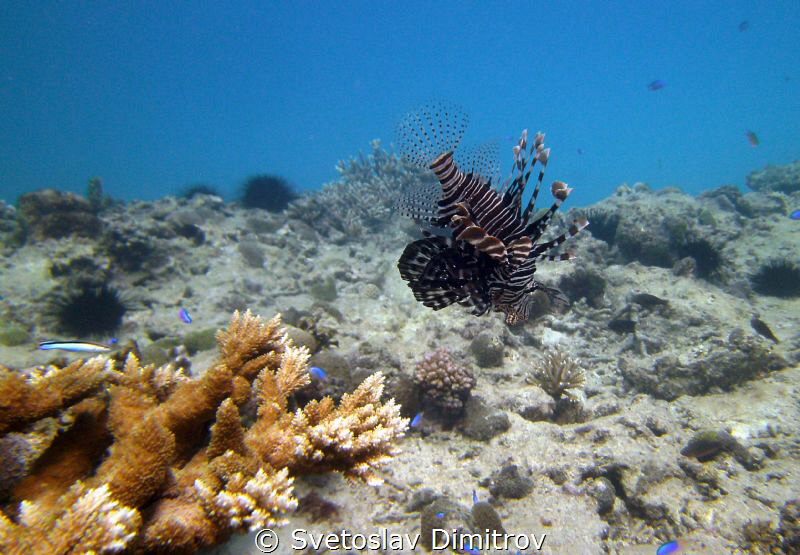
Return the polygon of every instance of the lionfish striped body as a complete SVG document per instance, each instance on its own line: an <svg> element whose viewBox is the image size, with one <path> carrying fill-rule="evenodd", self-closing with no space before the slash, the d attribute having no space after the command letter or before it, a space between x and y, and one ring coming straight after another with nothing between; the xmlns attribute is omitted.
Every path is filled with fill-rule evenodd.
<svg viewBox="0 0 800 555"><path fill-rule="evenodd" d="M433 171L438 183L434 188L412 193L403 204L404 213L422 223L425 237L407 245L398 263L401 276L408 284L418 301L435 310L457 303L471 308L471 313L480 316L491 310L504 313L508 325L527 321L532 307L532 292L542 290L559 301L567 302L558 290L545 286L534 279L537 262L543 260L567 260L573 258L570 254L557 254L556 249L568 238L575 235L589 223L585 220L574 221L567 232L549 241L541 241L550 219L571 191L563 182L557 181L550 186L555 201L548 210L535 219L532 215L549 156L549 149L544 148L544 134L537 133L529 149L526 130L514 148L514 162L511 179L498 191L478 169L464 173L454 158L454 152L466 127L466 117L455 108L437 105L409 114L399 125L400 146L406 158ZM523 210L522 197L534 166L538 162L541 167L532 197ZM473 159L479 165L487 161L480 154Z"/></svg>

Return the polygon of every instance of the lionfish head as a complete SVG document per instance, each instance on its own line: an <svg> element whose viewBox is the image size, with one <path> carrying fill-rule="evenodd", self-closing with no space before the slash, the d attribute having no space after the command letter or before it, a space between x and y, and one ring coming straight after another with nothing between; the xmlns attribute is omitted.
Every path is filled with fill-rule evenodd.
<svg viewBox="0 0 800 555"><path fill-rule="evenodd" d="M510 326L516 325L524 322L528 320L529 316L514 306L509 304L504 304L495 306L495 311L505 313L505 323Z"/></svg>

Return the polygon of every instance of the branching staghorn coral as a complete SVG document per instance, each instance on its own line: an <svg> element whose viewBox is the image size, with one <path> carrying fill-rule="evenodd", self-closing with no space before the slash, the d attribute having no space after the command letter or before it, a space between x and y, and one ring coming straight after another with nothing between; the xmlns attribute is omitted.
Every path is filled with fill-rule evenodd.
<svg viewBox="0 0 800 555"><path fill-rule="evenodd" d="M307 222L324 236L340 236L344 239L357 239L381 227L386 223L405 191L430 181L428 174L398 157L382 149L380 139L371 141L371 154L346 161L341 161L335 166L341 177L338 181L324 185L321 191L294 201L289 205L288 212L290 216Z"/></svg>
<svg viewBox="0 0 800 555"><path fill-rule="evenodd" d="M581 387L585 379L584 374L577 361L564 352L557 350L546 354L539 366L535 368L532 377L534 382L540 386L547 394L557 401L564 395L572 399L575 395L569 390Z"/></svg>
<svg viewBox="0 0 800 555"><path fill-rule="evenodd" d="M70 408L74 424L43 453L32 471L15 487L4 514L0 513L0 552L13 554L90 552L186 553L222 542L233 533L283 523L283 515L297 506L292 487L294 477L303 473L334 471L372 483L378 482L375 470L391 456L407 425L393 400L381 404L384 377L375 373L337 405L328 397L290 413L289 396L309 382L306 349L293 346L283 333L278 316L266 323L249 313L235 313L228 328L218 333L219 359L201 378L188 378L174 367L141 366L131 353L119 372L108 371L102 391ZM0 390L13 378L5 375L0 380Z"/></svg>

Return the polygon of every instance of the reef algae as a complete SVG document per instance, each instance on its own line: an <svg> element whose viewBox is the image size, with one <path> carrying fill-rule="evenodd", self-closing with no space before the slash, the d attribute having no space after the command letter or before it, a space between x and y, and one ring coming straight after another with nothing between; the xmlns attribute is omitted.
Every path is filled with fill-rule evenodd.
<svg viewBox="0 0 800 555"><path fill-rule="evenodd" d="M308 350L292 345L282 330L279 316L267 322L249 313L235 313L227 329L218 332L219 357L203 376L190 378L173 366L142 366L132 353L118 369L108 357L98 357L62 368L53 367L23 376L5 368L0 380L4 409L0 416L3 431L19 431L6 468L22 469L27 475L10 477L17 483L6 499L0 522L0 552L11 554L93 552L186 553L225 541L232 533L282 524L284 514L297 508L292 486L296 475L334 471L370 483L380 482L375 470L395 453L395 445L408 425L393 400L381 404L383 376L373 373L353 393L344 395L338 406L329 398L310 402L301 409L290 411L290 396L310 381L307 369ZM56 439L33 435L42 420L56 415L65 429ZM34 455L36 442L53 444ZM8 447L8 432L2 439Z"/></svg>

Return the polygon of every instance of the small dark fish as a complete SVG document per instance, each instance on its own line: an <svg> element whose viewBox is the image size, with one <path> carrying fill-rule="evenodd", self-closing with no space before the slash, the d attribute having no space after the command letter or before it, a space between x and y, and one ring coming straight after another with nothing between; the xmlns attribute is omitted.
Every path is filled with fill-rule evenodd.
<svg viewBox="0 0 800 555"><path fill-rule="evenodd" d="M746 131L745 135L749 143L752 147L756 147L759 146L760 142L758 137L755 132L754 132L750 130Z"/></svg>
<svg viewBox="0 0 800 555"><path fill-rule="evenodd" d="M771 340L775 343L779 343L780 341L774 334L768 325L762 320L755 316L751 319L750 323L753 329L762 336Z"/></svg>
<svg viewBox="0 0 800 555"><path fill-rule="evenodd" d="M738 26L738 30L741 32L748 30L750 26L749 21L745 20L744 20L740 22Z"/></svg>
<svg viewBox="0 0 800 555"><path fill-rule="evenodd" d="M670 541L661 545L656 551L656 555L669 555L675 553L677 553L680 547L677 541Z"/></svg>
<svg viewBox="0 0 800 555"><path fill-rule="evenodd" d="M651 81L647 86L647 88L651 91L656 91L661 89L665 87L666 86L666 82L662 80L658 79L657 80Z"/></svg>
<svg viewBox="0 0 800 555"><path fill-rule="evenodd" d="M38 343L38 350L61 350L71 352L102 353L111 351L111 347L103 344L84 341L46 341Z"/></svg>
<svg viewBox="0 0 800 555"><path fill-rule="evenodd" d="M645 308L652 308L656 306L664 306L668 305L668 301L660 298L654 295L647 293L637 293L631 297L631 301Z"/></svg>
<svg viewBox="0 0 800 555"><path fill-rule="evenodd" d="M697 458L700 462L705 462L712 459L718 454L725 451L729 452L736 448L738 441L726 431L700 431L695 434L680 452L684 456Z"/></svg>
<svg viewBox="0 0 800 555"><path fill-rule="evenodd" d="M187 324L191 324L192 323L192 319L189 313L185 308L181 308L179 312L179 317L181 321Z"/></svg>
<svg viewBox="0 0 800 555"><path fill-rule="evenodd" d="M412 428L417 428L420 424L422 420L423 414L423 412L420 412L414 416L411 421L409 425Z"/></svg>
<svg viewBox="0 0 800 555"><path fill-rule="evenodd" d="M790 219L795 220L800 220L800 209L798 209L793 211L792 211L789 216Z"/></svg>
<svg viewBox="0 0 800 555"><path fill-rule="evenodd" d="M634 320L622 318L611 320L608 324L609 329L615 332L620 334L627 333L631 333L635 332L636 324Z"/></svg>
<svg viewBox="0 0 800 555"><path fill-rule="evenodd" d="M309 373L315 378L319 380L323 380L327 379L327 373L323 369L319 367L314 366L309 368Z"/></svg>
<svg viewBox="0 0 800 555"><path fill-rule="evenodd" d="M583 155L584 152L583 149L579 148L577 150L577 154L582 155Z"/></svg>

